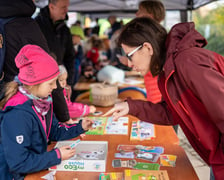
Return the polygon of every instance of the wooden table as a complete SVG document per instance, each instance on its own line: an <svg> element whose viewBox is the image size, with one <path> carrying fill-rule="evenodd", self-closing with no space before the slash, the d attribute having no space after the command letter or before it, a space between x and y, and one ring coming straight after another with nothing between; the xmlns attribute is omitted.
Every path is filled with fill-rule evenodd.
<svg viewBox="0 0 224 180"><path fill-rule="evenodd" d="M133 144L137 145L138 144L148 146L164 146L164 154L170 154L178 156L176 162L176 167L160 167L161 170L167 170L170 180L199 180L186 154L182 148L178 145L179 141L174 131L172 126L160 126L156 125L155 128L156 138L152 140L148 141L130 141L129 138L130 136L131 122L137 119L133 116L129 116L129 135L86 135L82 141L88 140L99 141L108 141L108 154L107 159L106 172L123 172L125 168L112 168L112 160L116 158L114 158L114 153L117 152L117 146L120 144ZM56 180L73 180L74 178L78 178L78 180L98 180L100 172L77 172L61 171L56 172ZM41 177L50 172L46 170L40 172L28 175L24 180L37 180ZM98 111L106 111L110 108L97 108ZM53 142L48 148L49 150L53 148L56 142ZM136 161L148 162L150 161L138 160ZM121 160L126 160L125 158ZM74 140L78 138L72 139Z"/></svg>
<svg viewBox="0 0 224 180"><path fill-rule="evenodd" d="M89 80L84 78L85 77L81 76L78 82L74 85L73 90L78 91L85 91L90 89L90 85L93 83L95 83L97 82L93 79ZM143 77L139 76L128 76L129 79L132 79L143 82L141 83L135 84L131 84L123 83L118 84L118 87L121 88L130 86L134 86L142 88L145 88L144 81Z"/></svg>

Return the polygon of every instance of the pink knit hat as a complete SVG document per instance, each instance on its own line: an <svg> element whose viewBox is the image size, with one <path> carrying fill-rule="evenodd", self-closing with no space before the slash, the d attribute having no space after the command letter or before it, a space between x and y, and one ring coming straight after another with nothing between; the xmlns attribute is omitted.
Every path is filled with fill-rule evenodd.
<svg viewBox="0 0 224 180"><path fill-rule="evenodd" d="M34 85L39 84L54 78L55 76L56 78L59 74L59 70L57 62L46 52L43 49L36 45L25 45L19 52L16 57L15 60L16 65L19 70L18 78L23 84L30 85Z"/></svg>

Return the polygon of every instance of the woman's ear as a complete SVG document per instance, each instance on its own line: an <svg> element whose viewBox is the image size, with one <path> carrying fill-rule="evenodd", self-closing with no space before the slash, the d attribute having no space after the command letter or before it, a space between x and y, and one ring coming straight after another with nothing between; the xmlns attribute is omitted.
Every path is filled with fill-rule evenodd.
<svg viewBox="0 0 224 180"><path fill-rule="evenodd" d="M148 50L150 55L152 56L153 54L153 49L151 43L145 42L144 41L143 46L145 46Z"/></svg>

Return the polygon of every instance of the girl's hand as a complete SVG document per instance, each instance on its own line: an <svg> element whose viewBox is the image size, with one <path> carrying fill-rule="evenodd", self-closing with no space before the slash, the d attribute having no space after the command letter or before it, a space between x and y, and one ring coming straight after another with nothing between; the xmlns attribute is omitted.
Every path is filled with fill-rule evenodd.
<svg viewBox="0 0 224 180"><path fill-rule="evenodd" d="M92 129L93 120L92 119L88 119L86 116L82 121L82 128L86 131L90 129L91 127Z"/></svg>
<svg viewBox="0 0 224 180"><path fill-rule="evenodd" d="M76 151L75 148L71 148L70 146L63 146L59 148L60 154L61 154L61 158L62 160L66 160L74 156Z"/></svg>
<svg viewBox="0 0 224 180"><path fill-rule="evenodd" d="M90 107L90 113L95 113L96 109L96 107L92 105Z"/></svg>
<svg viewBox="0 0 224 180"><path fill-rule="evenodd" d="M119 117L127 115L129 111L129 106L127 102L123 102L121 103L115 104L114 107L104 114L103 116L107 116L111 114L112 114L113 117L116 121Z"/></svg>

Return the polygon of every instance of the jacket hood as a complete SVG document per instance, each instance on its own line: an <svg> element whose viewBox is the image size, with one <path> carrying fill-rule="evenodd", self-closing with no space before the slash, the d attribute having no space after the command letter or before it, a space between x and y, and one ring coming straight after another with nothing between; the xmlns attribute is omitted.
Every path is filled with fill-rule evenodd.
<svg viewBox="0 0 224 180"><path fill-rule="evenodd" d="M31 17L35 11L36 7L32 0L0 0L0 18L13 17L17 16L15 17L22 16L20 17L26 16Z"/></svg>
<svg viewBox="0 0 224 180"><path fill-rule="evenodd" d="M191 23L180 23L173 26L168 35L166 41L167 54L167 58L172 54L174 54L180 51L193 47L203 47L207 44L207 40L198 32L195 30L195 26L193 22L189 22Z"/></svg>
<svg viewBox="0 0 224 180"><path fill-rule="evenodd" d="M193 22L189 22L185 23L180 23L173 26L168 35L166 41L166 61L163 67L164 73L165 71L165 76L168 77L171 72L175 69L174 62L174 60L178 53L179 53L184 50L194 47L203 47L207 44L207 40L198 32L195 30L195 26Z"/></svg>

